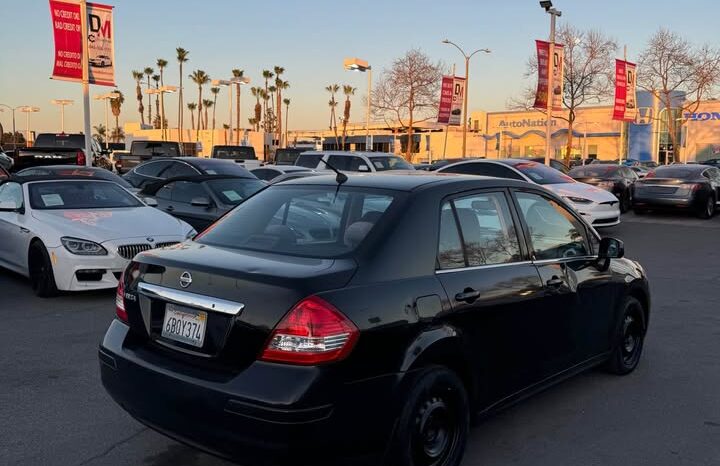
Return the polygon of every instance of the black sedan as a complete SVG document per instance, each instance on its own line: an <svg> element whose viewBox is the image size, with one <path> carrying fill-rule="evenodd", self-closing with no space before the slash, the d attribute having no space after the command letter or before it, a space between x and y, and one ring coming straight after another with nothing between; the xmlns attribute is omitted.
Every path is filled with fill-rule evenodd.
<svg viewBox="0 0 720 466"><path fill-rule="evenodd" d="M601 365L615 375L632 373L640 359L649 316L650 294L642 266L624 256L622 242L600 237L562 198L538 186L508 179L436 174L381 175L318 176L272 185L248 199L193 240L171 248L140 253L126 270L117 291L116 314L99 348L102 383L116 402L141 422L180 441L246 464L297 462L340 454L395 466L459 466L467 440L472 412L488 413L591 367Z"/></svg>
<svg viewBox="0 0 720 466"><path fill-rule="evenodd" d="M573 168L568 175L577 181L596 186L610 192L616 196L620 202L620 209L623 214L632 208L633 185L639 179L635 172L628 167L619 165L592 164Z"/></svg>
<svg viewBox="0 0 720 466"><path fill-rule="evenodd" d="M203 175L225 175L245 177L252 177L245 168L231 160L214 159L195 157L166 157L150 160L135 167L122 177L135 187L142 188L147 184L170 178Z"/></svg>
<svg viewBox="0 0 720 466"><path fill-rule="evenodd" d="M177 177L153 183L146 185L139 194L146 199L155 199L157 208L188 223L198 232L202 231L224 214L267 185L266 183L252 176L241 177L222 175L200 175L192 177Z"/></svg>
<svg viewBox="0 0 720 466"><path fill-rule="evenodd" d="M633 207L635 214L643 214L649 210L668 210L679 209L693 212L701 218L708 219L714 215L720 195L720 169L698 164L679 164L673 165L660 166L640 180L636 182L634 188Z"/></svg>

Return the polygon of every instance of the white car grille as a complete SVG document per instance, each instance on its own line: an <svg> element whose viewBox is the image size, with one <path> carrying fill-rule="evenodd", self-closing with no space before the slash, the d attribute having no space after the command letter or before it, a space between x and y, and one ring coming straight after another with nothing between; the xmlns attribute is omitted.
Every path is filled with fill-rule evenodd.
<svg viewBox="0 0 720 466"><path fill-rule="evenodd" d="M134 258L138 253L156 248L165 247L180 243L176 241L174 242L162 242L154 244L147 243L143 243L124 245L119 246L117 249L118 254L122 257L130 260Z"/></svg>

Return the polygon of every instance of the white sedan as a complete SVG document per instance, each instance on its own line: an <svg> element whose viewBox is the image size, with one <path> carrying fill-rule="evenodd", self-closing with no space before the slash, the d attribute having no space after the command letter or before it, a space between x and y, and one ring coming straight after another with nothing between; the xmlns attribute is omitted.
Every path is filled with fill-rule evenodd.
<svg viewBox="0 0 720 466"><path fill-rule="evenodd" d="M606 227L620 224L620 202L612 193L585 183L578 182L557 170L540 163L523 159L504 159L494 160L476 159L451 164L440 168L437 172L468 174L514 179L538 184L562 197L593 227Z"/></svg>
<svg viewBox="0 0 720 466"><path fill-rule="evenodd" d="M0 266L29 277L36 295L44 297L54 296L60 290L72 291L111 288L116 288L121 273L133 257L141 251L177 244L195 235L195 230L186 223L145 204L116 183L95 179L35 177L10 179L0 183Z"/></svg>

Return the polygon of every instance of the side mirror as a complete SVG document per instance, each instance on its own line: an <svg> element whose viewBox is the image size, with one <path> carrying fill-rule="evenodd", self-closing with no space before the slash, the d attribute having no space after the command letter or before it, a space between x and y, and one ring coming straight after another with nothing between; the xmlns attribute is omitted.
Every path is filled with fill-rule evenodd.
<svg viewBox="0 0 720 466"><path fill-rule="evenodd" d="M0 211L9 212L17 212L21 210L21 207L18 207L15 202L11 200L8 200L0 202Z"/></svg>
<svg viewBox="0 0 720 466"><path fill-rule="evenodd" d="M153 198L145 197L146 198L142 198L143 202L147 205L151 207L156 207L159 205L158 204L157 200Z"/></svg>
<svg viewBox="0 0 720 466"><path fill-rule="evenodd" d="M193 206L209 208L211 206L211 202L209 198L205 197L196 197L191 200L191 205Z"/></svg>
<svg viewBox="0 0 720 466"><path fill-rule="evenodd" d="M601 239L599 247L598 258L601 259L607 259L620 258L624 257L624 244L621 240L608 237L606 237Z"/></svg>

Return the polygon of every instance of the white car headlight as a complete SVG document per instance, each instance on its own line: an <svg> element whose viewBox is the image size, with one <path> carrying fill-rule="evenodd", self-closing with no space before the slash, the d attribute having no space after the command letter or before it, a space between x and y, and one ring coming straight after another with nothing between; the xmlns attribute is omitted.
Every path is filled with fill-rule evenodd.
<svg viewBox="0 0 720 466"><path fill-rule="evenodd" d="M62 237L61 241L63 245L70 253L78 255L108 255L107 250L99 244L91 241L69 237Z"/></svg>
<svg viewBox="0 0 720 466"><path fill-rule="evenodd" d="M583 198L579 197L567 196L563 197L570 202L578 204L588 204L592 203L592 201L588 199Z"/></svg>

